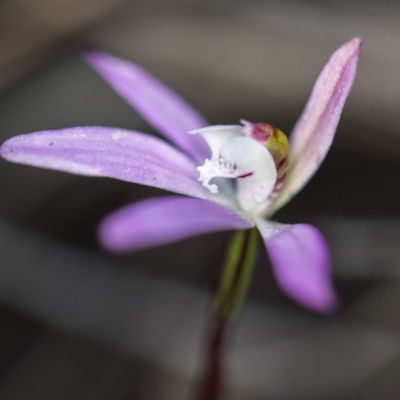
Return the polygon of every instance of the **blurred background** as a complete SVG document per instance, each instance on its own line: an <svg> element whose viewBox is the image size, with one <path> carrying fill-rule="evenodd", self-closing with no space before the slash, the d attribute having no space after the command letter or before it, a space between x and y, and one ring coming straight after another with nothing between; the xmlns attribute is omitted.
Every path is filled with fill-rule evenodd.
<svg viewBox="0 0 400 400"><path fill-rule="evenodd" d="M1 0L0 9L0 141L20 133L80 125L109 125L157 134L80 59L83 46L96 46L141 64L197 107L214 124L237 124L240 118L268 122L289 133L301 112L320 69L338 46L353 36L362 36L364 41L357 79L348 101L332 149L316 177L275 219L284 222L308 222L319 226L332 247L334 282L343 301L342 311L327 320L294 306L276 287L265 252L261 249L252 287L230 349L227 399L266 400L398 400L400 396L400 60L399 2L392 0L339 0L328 2L300 0ZM98 221L111 210L135 200L162 193L158 190L106 179L85 178L0 162L0 400L74 400L189 399L198 379L212 291L216 288L220 262L229 233L203 236L161 248L119 257L105 254L96 243L95 232Z"/></svg>

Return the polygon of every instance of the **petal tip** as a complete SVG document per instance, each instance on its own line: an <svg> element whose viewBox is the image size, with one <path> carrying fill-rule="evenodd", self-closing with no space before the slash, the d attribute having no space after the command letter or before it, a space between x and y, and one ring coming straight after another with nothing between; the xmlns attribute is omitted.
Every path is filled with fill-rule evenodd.
<svg viewBox="0 0 400 400"><path fill-rule="evenodd" d="M356 47L360 47L362 44L362 37L358 36L355 36L347 42L346 43L352 46Z"/></svg>
<svg viewBox="0 0 400 400"><path fill-rule="evenodd" d="M318 314L322 316L331 316L335 314L339 311L341 304L332 283L331 279L325 276L325 277L318 279L319 281L315 282L308 287L304 287L302 283L302 287L286 287L284 282L278 280L283 291L291 298L302 307L310 311Z"/></svg>
<svg viewBox="0 0 400 400"><path fill-rule="evenodd" d="M339 48L334 54L340 53L343 54L350 59L352 56L357 58L360 52L362 43L362 38L358 36L356 36L346 42L341 46Z"/></svg>
<svg viewBox="0 0 400 400"><path fill-rule="evenodd" d="M118 254L119 253L124 252L125 248L122 244L123 242L123 235L115 229L113 229L113 224L110 223L109 217L105 217L99 224L97 228L97 240L101 247L106 251L110 253Z"/></svg>
<svg viewBox="0 0 400 400"><path fill-rule="evenodd" d="M14 152L12 144L14 140L16 137L6 140L0 147L0 157L6 160L11 160L13 152Z"/></svg>
<svg viewBox="0 0 400 400"><path fill-rule="evenodd" d="M322 316L326 316L327 317L335 315L339 311L341 307L341 303L340 301L332 289L331 293L327 293L325 297L317 299L313 299L313 301L309 302L310 301L304 302L297 298L293 299L299 304L308 310L318 314Z"/></svg>
<svg viewBox="0 0 400 400"><path fill-rule="evenodd" d="M104 53L100 50L96 48L91 46L88 46L83 49L82 54L83 60L88 64L92 66L93 66L102 61L102 59L106 54Z"/></svg>

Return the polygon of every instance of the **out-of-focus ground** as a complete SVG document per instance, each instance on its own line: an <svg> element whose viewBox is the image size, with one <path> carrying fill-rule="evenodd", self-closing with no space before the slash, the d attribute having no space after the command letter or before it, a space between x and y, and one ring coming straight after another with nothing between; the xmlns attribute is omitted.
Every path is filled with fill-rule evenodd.
<svg viewBox="0 0 400 400"><path fill-rule="evenodd" d="M395 1L322 1L104 0L3 0L0 4L0 141L19 133L78 125L111 125L155 133L81 61L80 51L84 45L94 45L139 63L173 87L206 115L213 124L237 123L240 118L268 122L289 133L308 96L316 76L332 52L351 36L362 35L364 42L356 83L346 106L334 144L321 169L304 191L276 216L282 222L312 222L322 230L332 247L334 280L343 302L342 312L330 319L319 318L293 305L280 292L273 281L265 253L261 250L256 275L229 356L230 399L263 400L399 400L400 394L400 48L399 3ZM206 320L227 234L209 235L130 256L116 257L104 254L95 243L96 222L114 208L139 198L163 194L158 190L105 179L90 179L0 162L0 400L73 400L188 399L197 379Z"/></svg>

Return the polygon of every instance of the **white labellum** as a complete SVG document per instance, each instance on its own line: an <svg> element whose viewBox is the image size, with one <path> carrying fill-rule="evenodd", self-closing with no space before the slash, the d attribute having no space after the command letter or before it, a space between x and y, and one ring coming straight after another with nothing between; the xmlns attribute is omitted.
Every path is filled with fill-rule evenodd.
<svg viewBox="0 0 400 400"><path fill-rule="evenodd" d="M218 187L215 183L210 184L211 179L218 177L236 179L237 186L236 199L241 209L252 216L256 216L264 212L268 204L267 200L273 189L277 178L277 173L274 161L268 150L260 143L244 134L243 126L212 126L188 132L192 134L201 134L211 149L211 159L206 159L204 165L197 168L200 173L199 181L213 193L218 193Z"/></svg>

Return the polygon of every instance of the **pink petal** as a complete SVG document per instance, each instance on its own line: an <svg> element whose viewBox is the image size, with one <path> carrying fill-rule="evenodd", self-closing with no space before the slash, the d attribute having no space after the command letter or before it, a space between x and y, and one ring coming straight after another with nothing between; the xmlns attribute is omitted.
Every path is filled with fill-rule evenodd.
<svg viewBox="0 0 400 400"><path fill-rule="evenodd" d="M202 162L208 157L209 152L202 138L187 134L188 131L208 125L207 121L195 110L175 93L162 83L138 66L128 61L94 50L85 52L85 59L111 86L111 87L144 117L147 122L163 134L170 140L197 160Z"/></svg>
<svg viewBox="0 0 400 400"><path fill-rule="evenodd" d="M314 86L313 90L306 106L291 135L290 162L288 173L284 187L274 206L274 210L279 208L293 197L308 181L320 166L332 142L344 104L354 81L361 44L361 39L356 37L342 45L332 56L320 74Z"/></svg>
<svg viewBox="0 0 400 400"><path fill-rule="evenodd" d="M135 251L175 242L193 236L211 232L235 229L247 229L252 227L251 223L231 209L224 207L212 202L198 199L179 197L160 197L146 200L124 207L105 218L99 227L99 235L100 241L106 249L116 252Z"/></svg>
<svg viewBox="0 0 400 400"><path fill-rule="evenodd" d="M203 198L209 197L209 192L197 181L198 175L195 164L183 154L168 144L154 137L136 132L122 129L105 127L77 127L51 131L43 131L14 137L6 141L0 149L0 155L9 161L81 175L101 177L108 177L156 187L186 195Z"/></svg>
<svg viewBox="0 0 400 400"><path fill-rule="evenodd" d="M331 279L329 248L323 236L315 227L306 224L288 225L272 225L265 221L261 221L257 224L260 230L271 261L275 277L282 290L290 297L303 306L312 310L326 314L333 312L337 308L338 302Z"/></svg>

